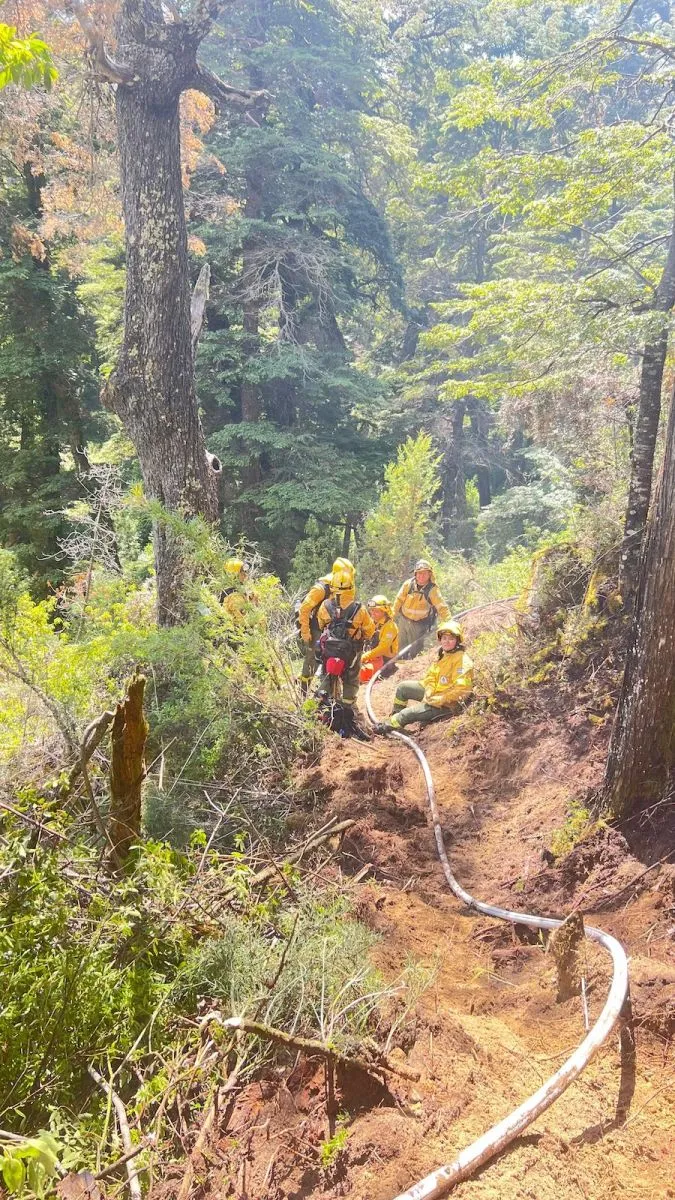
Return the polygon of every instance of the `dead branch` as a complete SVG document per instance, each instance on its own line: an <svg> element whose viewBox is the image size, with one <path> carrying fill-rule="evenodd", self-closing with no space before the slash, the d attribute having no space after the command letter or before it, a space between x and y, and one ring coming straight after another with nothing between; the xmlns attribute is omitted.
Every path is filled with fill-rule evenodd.
<svg viewBox="0 0 675 1200"><path fill-rule="evenodd" d="M73 13L87 39L95 63L102 77L115 84L128 86L138 81L133 70L125 65L115 61L109 53L106 46L103 32L90 15L82 0L66 0L66 9Z"/></svg>
<svg viewBox="0 0 675 1200"><path fill-rule="evenodd" d="M105 1093L111 1101L115 1109L116 1117L121 1139L127 1158L134 1149L131 1139L130 1131L125 1107L120 1097L103 1077L97 1072L93 1066L88 1066L88 1072L91 1077ZM129 1158L126 1167L130 1194L133 1200L142 1200L141 1187L137 1172L132 1168Z"/></svg>
<svg viewBox="0 0 675 1200"><path fill-rule="evenodd" d="M67 799L82 771L82 763L87 764L90 760L105 736L115 716L113 711L105 711L102 715L90 723L85 730L80 748L78 759L70 770L67 781L60 790L61 799Z"/></svg>
<svg viewBox="0 0 675 1200"><path fill-rule="evenodd" d="M155 1140L152 1135L147 1135L141 1142L115 1161L97 1173L94 1177L97 1181L101 1180L116 1172L120 1167L125 1165L144 1150L154 1145Z"/></svg>
<svg viewBox="0 0 675 1200"><path fill-rule="evenodd" d="M191 79L187 82L186 87L201 92L213 101L218 110L222 105L236 104L248 108L257 104L261 105L269 100L269 94L264 91L254 91L238 88L223 81L213 72L203 65L198 63Z"/></svg>
<svg viewBox="0 0 675 1200"><path fill-rule="evenodd" d="M367 1056L346 1054L316 1039L304 1038L244 1017L232 1017L223 1020L223 1026L230 1028L237 1029L311 1055L318 1055L325 1059L334 1061L347 1068L357 1068L370 1075L377 1074L390 1073L415 1082L420 1079L420 1072L393 1062L384 1052L377 1056L364 1045L361 1049Z"/></svg>
<svg viewBox="0 0 675 1200"><path fill-rule="evenodd" d="M196 351L203 327L207 302L208 303L211 272L209 263L205 262L200 272L194 288L191 300L191 332L193 356Z"/></svg>
<svg viewBox="0 0 675 1200"><path fill-rule="evenodd" d="M139 837L141 810L141 789L144 776L144 754L148 728L143 709L143 701L146 678L137 672L130 682L125 700L117 706L112 729L112 752L110 772L110 836L119 858L124 861L132 844Z"/></svg>

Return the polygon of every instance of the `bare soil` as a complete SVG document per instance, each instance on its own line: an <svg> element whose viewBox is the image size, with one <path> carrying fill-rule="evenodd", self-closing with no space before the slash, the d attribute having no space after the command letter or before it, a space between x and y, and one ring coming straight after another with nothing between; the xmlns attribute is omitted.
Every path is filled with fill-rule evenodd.
<svg viewBox="0 0 675 1200"><path fill-rule="evenodd" d="M435 975L395 1054L422 1074L418 1084L397 1080L389 1089L357 1076L338 1080L340 1109L346 1114L346 1145L322 1167L319 1150L327 1137L323 1066L301 1058L244 1089L205 1157L201 1196L281 1200L343 1196L359 1200L389 1200L463 1148L540 1086L585 1036L580 997L558 1002L553 956L528 931L468 915L448 891L437 860L420 772L410 751L381 737L368 744L329 737L320 761L302 770L299 820L334 813L357 821L332 869L360 880L353 884L355 910L381 937L373 955L386 978L393 978L412 958L434 967ZM570 1197L598 1200L675 1197L675 1069L671 1043L675 1020L675 805L666 803L648 817L619 829L601 827L553 866L542 856L565 821L570 801L600 783L609 725L600 725L570 696L548 683L531 689L515 715L488 712L435 725L418 735L434 773L449 855L460 881L478 898L561 917L575 910L621 939L630 954L635 1044L616 1031L578 1082L522 1137L453 1194L473 1200L559 1200ZM584 942L584 966L592 1021L604 1003L610 977L605 953ZM398 679L421 675L432 652L400 667L398 676L373 688L377 712L386 715Z"/></svg>

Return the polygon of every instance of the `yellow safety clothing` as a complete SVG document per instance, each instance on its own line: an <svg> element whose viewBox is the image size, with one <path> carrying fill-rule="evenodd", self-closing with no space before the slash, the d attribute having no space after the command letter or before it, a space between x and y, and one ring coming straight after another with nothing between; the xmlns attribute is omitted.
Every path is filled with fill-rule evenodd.
<svg viewBox="0 0 675 1200"><path fill-rule="evenodd" d="M395 656L399 649L399 631L391 616L387 616L375 627L378 640L375 646L363 654L361 663L368 663L377 658L383 658L387 660ZM378 604L374 607L384 607Z"/></svg>
<svg viewBox="0 0 675 1200"><path fill-rule="evenodd" d="M238 625L243 623L245 617L245 613L247 602L247 598L244 593L240 591L233 590L223 595L222 606L224 610L230 617L234 623Z"/></svg>
<svg viewBox="0 0 675 1200"><path fill-rule="evenodd" d="M426 589L421 589L417 583L414 576L403 583L395 599L393 607L394 617L400 612L402 616L411 621L422 621L428 619L433 608L441 622L450 619L451 613L441 594L435 581L434 571L430 570L431 577L430 582Z"/></svg>
<svg viewBox="0 0 675 1200"><path fill-rule="evenodd" d="M424 689L424 703L434 708L442 708L466 699L470 695L473 685L473 661L464 650L456 649L448 653L441 653L424 676L422 682Z"/></svg>
<svg viewBox="0 0 675 1200"><path fill-rule="evenodd" d="M362 642L371 638L375 632L375 624L366 607L361 604L347 627L347 636L356 642ZM325 602L320 607L317 614L319 627L322 631L335 618L335 614L330 613ZM345 593L341 593L339 597L339 607L344 611L354 599L353 592L348 600L344 598Z"/></svg>
<svg viewBox="0 0 675 1200"><path fill-rule="evenodd" d="M304 642L309 645L312 641L312 634L310 628L311 617L316 614L320 605L327 599L331 592L332 574L320 578L309 590L298 609L298 620L301 636Z"/></svg>

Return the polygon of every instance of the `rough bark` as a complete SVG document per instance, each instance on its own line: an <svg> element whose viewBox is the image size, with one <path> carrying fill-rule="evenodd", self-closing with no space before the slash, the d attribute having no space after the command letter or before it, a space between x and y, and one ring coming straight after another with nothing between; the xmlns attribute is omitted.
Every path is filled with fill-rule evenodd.
<svg viewBox="0 0 675 1200"><path fill-rule="evenodd" d="M155 0L122 0L118 44L114 63L81 3L70 0L90 40L99 73L117 84L116 105L123 209L125 221L127 271L123 345L118 365L105 391L104 401L120 418L136 447L147 494L169 514L191 517L198 514L215 523L218 515L218 484L208 458L195 394L187 241L180 162L179 107L181 93L192 86L225 103L241 100L248 103L254 98L224 84L197 63L197 49L209 29L216 5L202 6L191 20L166 20L163 5ZM176 624L184 618L184 548L177 523L159 519L154 529L159 623Z"/></svg>
<svg viewBox="0 0 675 1200"><path fill-rule="evenodd" d="M675 209L665 267L654 297L654 312L664 314L660 326L644 347L640 377L639 400L634 432L631 459L631 474L620 566L620 588L625 600L634 594L642 538L649 510L652 486L653 462L661 410L661 396L670 329L670 314L675 304Z"/></svg>
<svg viewBox="0 0 675 1200"><path fill-rule="evenodd" d="M675 564L675 398L670 411L663 471L653 512L648 523L640 564L634 621L620 697L611 739L605 778L605 807L615 815L623 817L654 802L668 785L675 762Z"/></svg>
<svg viewBox="0 0 675 1200"><path fill-rule="evenodd" d="M146 681L144 675L136 674L129 683L127 695L124 701L118 704L112 726L112 750L110 772L110 811L109 828L110 838L118 862L124 862L132 845L139 838L141 815L141 793L144 774L144 754L148 728L143 709L144 690Z"/></svg>
<svg viewBox="0 0 675 1200"><path fill-rule="evenodd" d="M441 474L443 494L442 505L442 520L445 544L451 544L455 523L466 516L466 496L463 458L464 440L464 419L466 408L464 401L454 401L451 411L451 427L449 443L443 455Z"/></svg>

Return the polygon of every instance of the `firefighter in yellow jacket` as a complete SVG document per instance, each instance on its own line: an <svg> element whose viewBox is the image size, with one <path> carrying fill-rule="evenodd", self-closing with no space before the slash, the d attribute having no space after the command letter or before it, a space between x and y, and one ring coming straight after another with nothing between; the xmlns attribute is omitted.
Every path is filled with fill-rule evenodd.
<svg viewBox="0 0 675 1200"><path fill-rule="evenodd" d="M375 624L366 607L356 600L353 576L348 570L333 573L331 597L322 603L317 613L318 627L333 641L327 644L317 695L325 698L329 697L330 680L332 669L331 664L341 657L345 664L340 676L342 681L342 704L345 712L344 731L348 737L351 733L360 736L363 732L355 720L354 707L358 691L362 652L364 645L375 634Z"/></svg>
<svg viewBox="0 0 675 1200"><path fill-rule="evenodd" d="M245 621L247 606L249 602L256 602L254 593L246 586L249 578L249 572L246 564L241 558L232 558L226 561L224 568L228 578L228 582L225 588L221 591L219 599L225 611L231 619L235 627L242 627Z"/></svg>
<svg viewBox="0 0 675 1200"><path fill-rule="evenodd" d="M368 610L375 624L375 632L369 649L362 655L360 680L363 684L370 679L376 671L384 669L398 653L399 645L399 632L393 617L391 604L385 595L378 594L368 601ZM396 668L390 668L390 673Z"/></svg>
<svg viewBox="0 0 675 1200"><path fill-rule="evenodd" d="M463 644L463 634L461 626L456 621L447 621L438 626L437 635L440 645L438 656L421 681L404 681L397 688L392 714L388 722L382 722L376 726L376 732L386 733L393 729L400 730L415 722L425 725L457 714L471 694L473 685L473 663Z"/></svg>
<svg viewBox="0 0 675 1200"><path fill-rule="evenodd" d="M414 657L422 651L426 634L431 628L436 620L445 621L450 619L450 611L440 592L436 583L433 569L429 561L422 559L415 564L413 576L402 584L394 602L393 612L399 631L400 644L404 647L412 643L413 647L407 657Z"/></svg>
<svg viewBox="0 0 675 1200"><path fill-rule="evenodd" d="M331 595L333 578L343 571L351 577L351 585L354 586L355 569L348 559L340 557L335 560L331 573L318 579L309 590L297 609L297 619L300 636L304 649L304 656L301 675L301 693L306 696L311 680L316 672L317 664L315 648L320 632L317 616L320 606Z"/></svg>

